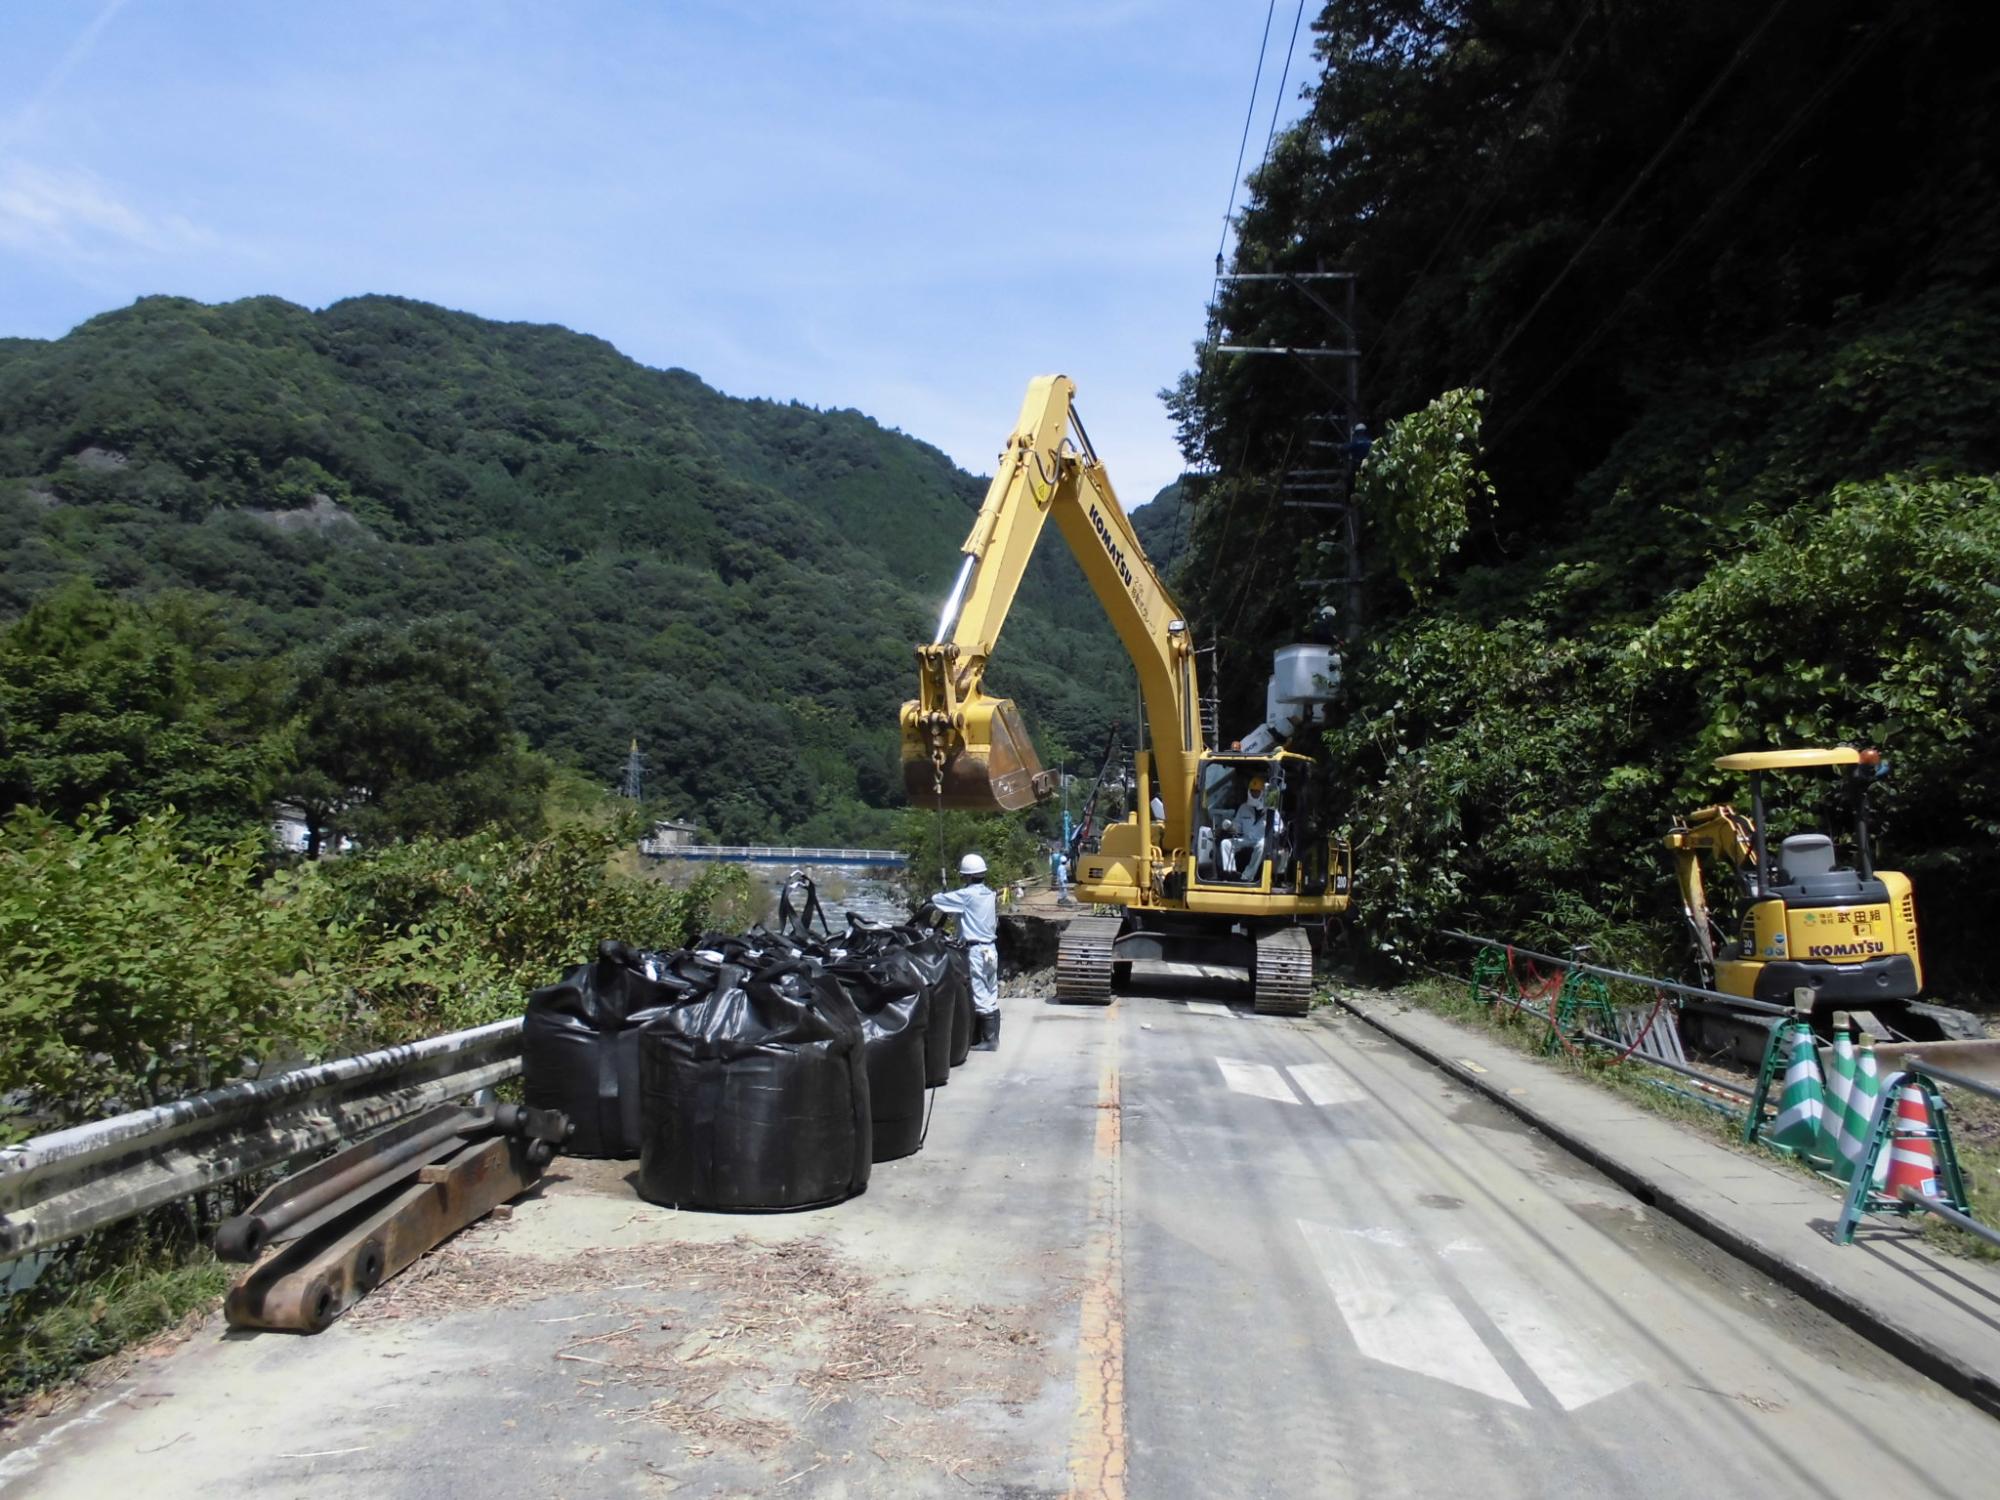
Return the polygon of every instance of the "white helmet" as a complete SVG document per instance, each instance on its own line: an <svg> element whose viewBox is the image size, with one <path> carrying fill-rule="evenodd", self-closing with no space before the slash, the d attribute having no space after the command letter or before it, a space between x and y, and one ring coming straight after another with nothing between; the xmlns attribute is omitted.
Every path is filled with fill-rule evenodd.
<svg viewBox="0 0 2000 1500"><path fill-rule="evenodd" d="M959 863L958 870L962 877L984 876L988 869L987 863L978 852L966 853Z"/></svg>

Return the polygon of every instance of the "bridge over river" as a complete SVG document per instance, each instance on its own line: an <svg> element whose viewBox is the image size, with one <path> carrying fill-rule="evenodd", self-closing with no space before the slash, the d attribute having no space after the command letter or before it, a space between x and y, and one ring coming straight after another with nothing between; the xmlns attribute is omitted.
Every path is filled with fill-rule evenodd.
<svg viewBox="0 0 2000 1500"><path fill-rule="evenodd" d="M814 880L830 921L837 927L848 912L872 921L899 921L907 918L911 907L899 880L906 864L906 856L897 850L800 846L740 846L677 844L650 838L640 843L642 854L663 864L695 865L726 863L743 865L774 911L783 887L792 870L803 870Z"/></svg>
<svg viewBox="0 0 2000 1500"><path fill-rule="evenodd" d="M899 871L906 863L906 856L898 850L801 846L741 846L677 844L655 839L641 840L640 849L647 856L669 860L781 865L809 868L823 866Z"/></svg>

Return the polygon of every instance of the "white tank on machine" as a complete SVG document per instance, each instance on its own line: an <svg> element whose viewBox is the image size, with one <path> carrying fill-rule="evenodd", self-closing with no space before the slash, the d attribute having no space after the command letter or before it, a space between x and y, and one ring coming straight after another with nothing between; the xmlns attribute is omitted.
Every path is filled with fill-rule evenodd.
<svg viewBox="0 0 2000 1500"><path fill-rule="evenodd" d="M1307 722L1323 722L1325 708L1335 694L1340 678L1340 659L1332 645L1298 644L1279 648L1274 654L1273 672L1267 684L1266 722L1240 743L1242 752L1258 754L1282 743Z"/></svg>

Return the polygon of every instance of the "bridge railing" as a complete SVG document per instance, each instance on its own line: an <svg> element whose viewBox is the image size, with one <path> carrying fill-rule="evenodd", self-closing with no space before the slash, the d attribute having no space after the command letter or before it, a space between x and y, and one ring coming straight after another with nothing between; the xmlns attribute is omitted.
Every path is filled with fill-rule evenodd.
<svg viewBox="0 0 2000 1500"><path fill-rule="evenodd" d="M673 844L647 839L640 842L642 852L656 857L701 860L753 862L765 863L903 865L907 859L901 851L884 849L801 846L742 846Z"/></svg>

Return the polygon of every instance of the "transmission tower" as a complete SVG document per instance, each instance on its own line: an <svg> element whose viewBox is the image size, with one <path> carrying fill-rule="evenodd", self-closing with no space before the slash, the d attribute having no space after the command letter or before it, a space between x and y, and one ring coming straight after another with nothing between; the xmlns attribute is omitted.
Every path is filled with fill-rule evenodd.
<svg viewBox="0 0 2000 1500"><path fill-rule="evenodd" d="M635 737L631 742L620 787L620 795L635 802L642 800L643 792L643 759Z"/></svg>

